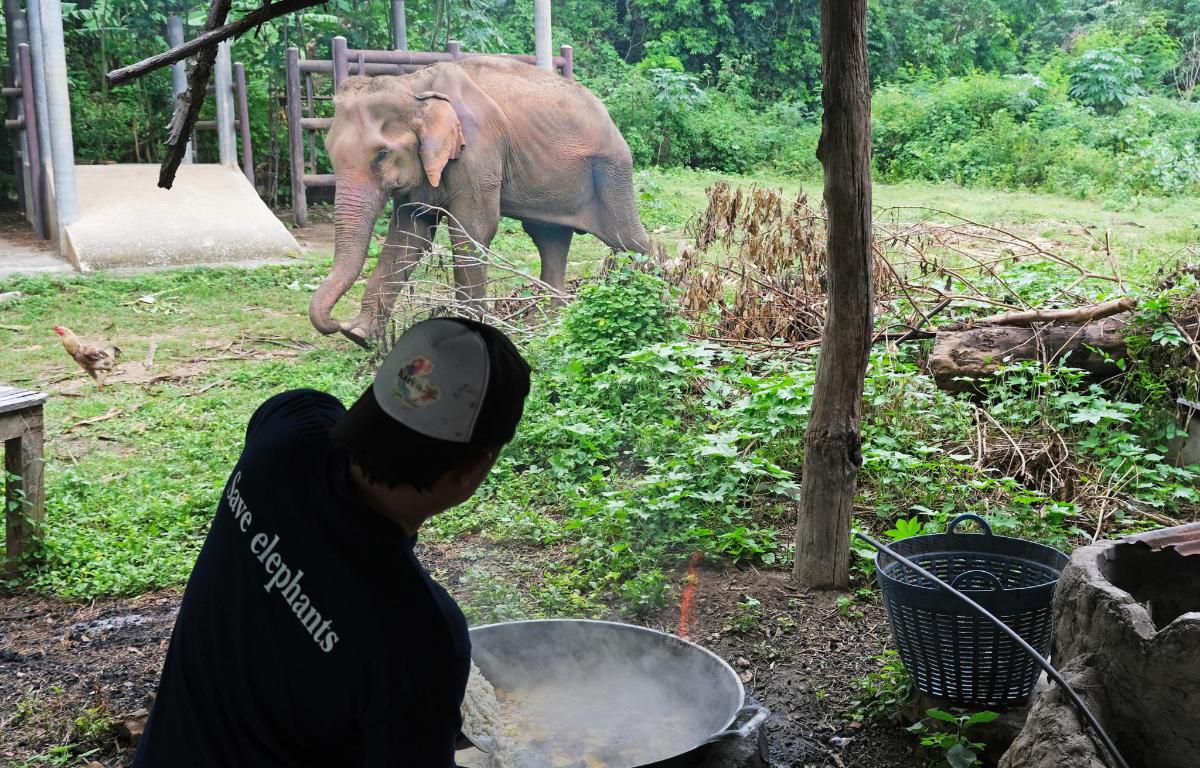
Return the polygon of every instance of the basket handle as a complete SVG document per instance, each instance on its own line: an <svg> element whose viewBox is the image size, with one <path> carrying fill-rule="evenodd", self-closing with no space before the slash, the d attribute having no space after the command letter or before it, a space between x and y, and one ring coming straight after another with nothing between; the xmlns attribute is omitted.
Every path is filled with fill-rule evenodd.
<svg viewBox="0 0 1200 768"><path fill-rule="evenodd" d="M976 522L982 528L985 535L991 536L992 532L988 523L981 517L972 513L965 513L957 516L948 524L947 534L954 534L958 525L964 521L970 520Z"/></svg>
<svg viewBox="0 0 1200 768"><path fill-rule="evenodd" d="M988 571L975 569L961 572L950 581L950 586L957 589L959 583L964 577L971 576L982 576L990 579L994 586L995 591L1004 591L1004 586L997 576Z"/></svg>

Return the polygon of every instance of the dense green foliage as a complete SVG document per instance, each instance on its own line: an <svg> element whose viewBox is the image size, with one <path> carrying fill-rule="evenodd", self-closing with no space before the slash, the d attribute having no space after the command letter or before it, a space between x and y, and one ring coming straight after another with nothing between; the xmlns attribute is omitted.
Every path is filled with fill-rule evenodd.
<svg viewBox="0 0 1200 768"><path fill-rule="evenodd" d="M549 333L525 343L537 375L521 429L476 500L432 521L430 538L453 537L460 547L475 533L511 551L516 591L495 574L463 583L464 600L477 620L532 615L593 614L612 604L638 611L660 605L677 584L674 566L694 553L787 566L816 353L750 354L689 338L668 286L641 263L619 265L584 290ZM310 263L256 270L187 270L134 277L28 278L10 283L26 296L0 308L3 333L22 342L0 347L0 364L33 380L63 377L86 397L53 397L48 407L47 534L27 583L41 591L84 597L178 584L186 577L238 449L244 424L255 407L273 392L293 386L323 387L347 401L362 390L370 359L336 339L314 340L304 314L309 290L328 264ZM857 525L895 537L942 528L950 516L967 510L984 515L997 531L1063 544L1092 535L1095 511L1088 499L1121 498L1105 515L1109 530L1127 530L1167 516L1189 520L1197 506L1196 472L1168 464L1164 443L1178 430L1171 417L1174 395L1196 391L1188 372L1190 350L1170 321L1195 294L1195 277L1184 276L1145 292L1133 346L1140 359L1162 361L1133 369L1107 389L1085 383L1073 369L1011 366L978 404L940 391L918 367L919 347L875 351L866 383ZM147 386L121 382L95 393L52 338L33 344L19 328L43 327L49 318L95 336L97 315L108 317L129 360L139 360L153 337L164 374L199 365L179 380ZM1070 445L1070 491L1047 476L976 456L977 429L989 417L1023 445ZM1030 296L1056 282L1051 271L1017 264L1002 277ZM71 425L108 414L105 420L67 432ZM681 173L661 183L682 184Z"/></svg>
<svg viewBox="0 0 1200 768"><path fill-rule="evenodd" d="M965 184L1052 190L1131 204L1139 196L1200 192L1195 88L1200 76L1200 3L1196 0L1133 0L1121 4L1095 0L973 0L949 5L931 0L873 0L869 7L869 56L875 83L877 168L886 179L937 179ZM555 41L575 46L578 76L604 100L628 140L637 165L681 166L735 172L766 168L810 176L820 172L815 156L820 110L819 0L562 0L554 3ZM130 86L108 90L102 73L162 50L166 15L181 12L194 36L208 4L199 0L82 0L64 4L78 157L84 162L157 160L171 105L168 74L162 71ZM388 47L388 0L332 0L324 5L279 19L234 43L234 58L247 64L259 188L271 204L287 203L286 133L281 105L285 48L296 44L310 57L325 57L331 36L345 34L353 47ZM532 3L525 0L411 0L407 3L410 48L440 51L449 39L460 39L468 51L532 51ZM212 134L198 137L203 159L216 155ZM235 14L259 6L258 0L235 0Z"/></svg>

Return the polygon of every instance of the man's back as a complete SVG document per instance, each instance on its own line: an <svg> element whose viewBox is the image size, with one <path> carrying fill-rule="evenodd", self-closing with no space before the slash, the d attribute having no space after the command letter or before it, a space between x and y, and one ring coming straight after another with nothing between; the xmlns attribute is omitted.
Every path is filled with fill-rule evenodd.
<svg viewBox="0 0 1200 768"><path fill-rule="evenodd" d="M461 611L418 565L403 529L366 509L350 483L345 455L329 444L329 429L345 411L337 399L308 389L272 397L251 418L244 451L223 492L216 516L185 593L155 707L134 763L135 768L202 766L452 766L458 707L468 674L469 641Z"/></svg>

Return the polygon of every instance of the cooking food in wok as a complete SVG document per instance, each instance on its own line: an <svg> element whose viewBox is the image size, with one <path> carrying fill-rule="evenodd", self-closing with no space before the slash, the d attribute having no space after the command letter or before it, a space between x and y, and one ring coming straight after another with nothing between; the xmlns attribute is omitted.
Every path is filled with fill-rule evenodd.
<svg viewBox="0 0 1200 768"><path fill-rule="evenodd" d="M716 739L748 731L767 714L760 708L750 708L755 718L738 730L727 730L743 711L744 693L739 678L725 662L705 649L670 635L631 625L592 621L550 620L490 625L471 629L474 661L495 690L501 726L493 758L475 750L459 751L458 763L467 768L628 768L687 764L689 756Z"/></svg>

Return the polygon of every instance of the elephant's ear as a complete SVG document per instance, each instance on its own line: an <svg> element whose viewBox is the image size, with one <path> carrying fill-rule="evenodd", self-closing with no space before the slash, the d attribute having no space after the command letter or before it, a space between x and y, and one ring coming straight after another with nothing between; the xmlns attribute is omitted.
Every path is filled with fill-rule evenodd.
<svg viewBox="0 0 1200 768"><path fill-rule="evenodd" d="M426 103L423 119L419 129L421 161L430 185L436 188L439 184L445 167L449 161L458 158L465 145L460 121L447 96L439 92L427 91L415 97Z"/></svg>

